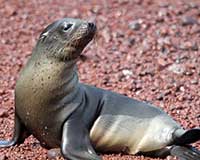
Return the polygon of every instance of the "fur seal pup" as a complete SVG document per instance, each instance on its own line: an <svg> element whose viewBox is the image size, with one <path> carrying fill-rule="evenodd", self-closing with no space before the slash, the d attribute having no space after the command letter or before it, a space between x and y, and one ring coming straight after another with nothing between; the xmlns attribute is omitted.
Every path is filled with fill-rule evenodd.
<svg viewBox="0 0 200 160"><path fill-rule="evenodd" d="M200 152L187 145L200 139L200 129L185 130L163 111L156 107L146 103L135 100L119 94L79 83L76 65L77 60L85 46L90 42L95 34L96 28L94 24L78 19L64 18L51 24L42 32L30 58L21 72L16 84L15 93L15 121L14 134L12 139L7 141L5 140L0 141L0 147L7 147L22 143L31 133L40 141L42 146L46 148L60 148L63 157L72 160L98 160L102 159L95 152L124 152L128 154L134 154L141 153L149 156L162 157L171 154L186 160L200 160Z"/></svg>

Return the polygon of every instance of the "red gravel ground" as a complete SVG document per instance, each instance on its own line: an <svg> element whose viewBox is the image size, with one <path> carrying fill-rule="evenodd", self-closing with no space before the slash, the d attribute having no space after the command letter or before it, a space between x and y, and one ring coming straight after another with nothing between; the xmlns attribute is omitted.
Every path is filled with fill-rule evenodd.
<svg viewBox="0 0 200 160"><path fill-rule="evenodd" d="M88 59L79 63L80 81L93 85L120 93L140 100L147 101L161 107L172 116L186 128L200 127L200 53L200 0L161 0L100 0L96 1L82 0L77 1L69 0L41 0L37 2L34 0L25 1L21 0L0 0L0 14L1 18L0 25L0 139L7 139L11 138L13 127L14 105L14 93L15 83L21 69L30 55L32 48L35 44L40 32L42 31L44 27L53 21L62 17L77 17L87 19L96 19L98 29L98 33L95 42L91 43L84 52ZM24 144L6 149L0 149L0 160L36 160L47 159L46 150L42 148L37 140L31 137L26 140ZM151 160L140 156L119 155L113 154L111 155L102 155L104 160L143 160ZM195 146L200 149L200 143L196 143ZM173 160L176 158L168 157L167 160Z"/></svg>

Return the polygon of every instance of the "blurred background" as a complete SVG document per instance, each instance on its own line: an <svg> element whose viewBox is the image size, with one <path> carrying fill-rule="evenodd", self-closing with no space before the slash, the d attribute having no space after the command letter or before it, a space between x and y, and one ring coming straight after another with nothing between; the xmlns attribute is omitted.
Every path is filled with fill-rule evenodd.
<svg viewBox="0 0 200 160"><path fill-rule="evenodd" d="M65 17L72 17L95 21L98 29L97 35L94 41L84 50L84 54L87 58L78 62L80 81L92 85L117 92L140 100L149 102L162 108L172 116L186 128L190 128L200 126L200 54L200 0L194 0L104 0L39 0L0 0L0 108L0 139L10 138L12 134L14 113L14 91L15 85L19 72L29 57L41 31L49 24L58 19ZM36 139L29 137L23 145L0 150L0 160L10 159L11 160L34 160L47 159L46 150L42 148ZM117 154L103 155L103 159L106 160L151 159L140 156L132 156ZM174 160L175 158L168 157L168 160ZM196 147L200 148L200 144L195 144Z"/></svg>

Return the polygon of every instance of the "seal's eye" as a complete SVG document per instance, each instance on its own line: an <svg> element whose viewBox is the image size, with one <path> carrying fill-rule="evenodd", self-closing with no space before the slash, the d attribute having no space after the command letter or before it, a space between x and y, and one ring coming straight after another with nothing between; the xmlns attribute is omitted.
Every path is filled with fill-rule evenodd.
<svg viewBox="0 0 200 160"><path fill-rule="evenodd" d="M63 27L63 31L66 32L74 25L70 23L65 23Z"/></svg>

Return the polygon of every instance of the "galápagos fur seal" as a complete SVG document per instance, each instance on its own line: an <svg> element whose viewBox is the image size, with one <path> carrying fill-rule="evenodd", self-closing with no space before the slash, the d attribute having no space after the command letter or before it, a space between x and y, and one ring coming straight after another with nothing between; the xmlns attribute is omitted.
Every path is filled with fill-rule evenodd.
<svg viewBox="0 0 200 160"><path fill-rule="evenodd" d="M185 130L169 116L164 112L158 108L149 104L132 99L122 95L80 83L78 77L76 66L76 62L85 46L90 42L95 34L96 28L95 24L86 22L79 19L64 18L51 24L42 32L30 58L21 72L16 84L15 93L15 121L14 134L12 140L0 140L0 148L7 147L22 143L31 133L37 138L45 148L60 148L63 157L72 160L98 160L102 159L95 152L123 152L129 154L135 154L139 153L150 156L159 157L163 157L170 154L181 158L185 160L196 160L200 159L200 152L196 150L188 144L198 141L200 138L200 128Z"/></svg>

